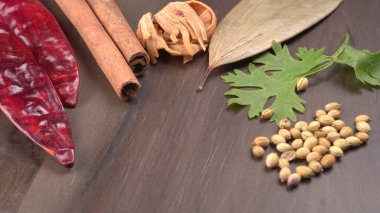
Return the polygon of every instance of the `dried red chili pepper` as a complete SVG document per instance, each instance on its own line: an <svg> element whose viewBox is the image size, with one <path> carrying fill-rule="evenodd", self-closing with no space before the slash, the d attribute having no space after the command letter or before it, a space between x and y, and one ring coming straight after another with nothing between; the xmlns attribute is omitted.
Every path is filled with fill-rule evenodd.
<svg viewBox="0 0 380 213"><path fill-rule="evenodd" d="M74 146L72 141L70 125L63 107L55 90L46 72L37 62L32 53L29 49L18 37L13 34L5 24L0 23L0 108L9 119L13 122L15 126L32 140L46 151L62 164L68 167L74 166Z"/></svg>
<svg viewBox="0 0 380 213"><path fill-rule="evenodd" d="M37 61L47 72L63 104L69 107L74 107L77 102L79 79L77 62L71 47L54 16L37 0L0 0L0 17L5 24L7 24L11 31L21 39L32 51Z"/></svg>

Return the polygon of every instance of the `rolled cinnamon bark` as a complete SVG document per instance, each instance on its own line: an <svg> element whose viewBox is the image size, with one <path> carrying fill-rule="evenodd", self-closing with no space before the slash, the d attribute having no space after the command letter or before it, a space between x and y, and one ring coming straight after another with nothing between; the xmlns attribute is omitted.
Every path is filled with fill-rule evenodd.
<svg viewBox="0 0 380 213"><path fill-rule="evenodd" d="M119 97L125 100L129 99L129 96L136 93L140 89L141 85L127 63L120 51L97 18L86 1L87 0L75 0L71 1L67 0L55 0L58 5L77 30L88 47L100 67L104 73Z"/></svg>
<svg viewBox="0 0 380 213"><path fill-rule="evenodd" d="M137 76L141 76L147 68L149 64L149 57L147 53L142 46L138 40L136 36L114 0L86 0L96 15L99 20L122 53L124 57L135 74Z"/></svg>

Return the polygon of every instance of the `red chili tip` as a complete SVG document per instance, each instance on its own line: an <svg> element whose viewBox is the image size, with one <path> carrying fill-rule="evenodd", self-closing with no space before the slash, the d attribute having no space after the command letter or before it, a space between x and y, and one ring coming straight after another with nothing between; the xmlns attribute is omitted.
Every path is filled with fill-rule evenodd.
<svg viewBox="0 0 380 213"><path fill-rule="evenodd" d="M66 149L58 150L53 157L60 163L64 166L68 168L70 168L74 166L74 150L75 149L70 148Z"/></svg>

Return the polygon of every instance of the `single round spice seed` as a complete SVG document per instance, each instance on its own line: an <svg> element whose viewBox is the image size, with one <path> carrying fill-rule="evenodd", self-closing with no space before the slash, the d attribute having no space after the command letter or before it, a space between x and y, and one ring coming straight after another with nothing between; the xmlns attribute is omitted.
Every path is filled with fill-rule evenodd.
<svg viewBox="0 0 380 213"><path fill-rule="evenodd" d="M326 137L327 135L327 133L319 130L317 131L315 131L314 134L315 137L318 138Z"/></svg>
<svg viewBox="0 0 380 213"><path fill-rule="evenodd" d="M269 168L275 168L277 166L279 159L278 155L276 154L278 153L272 153L268 155L266 159L266 166Z"/></svg>
<svg viewBox="0 0 380 213"><path fill-rule="evenodd" d="M341 137L341 135L339 133L335 132L332 132L328 133L327 137L325 138L331 142L333 142Z"/></svg>
<svg viewBox="0 0 380 213"><path fill-rule="evenodd" d="M291 134L289 130L285 129L279 129L278 134L284 137L286 141L287 140L290 140L291 138Z"/></svg>
<svg viewBox="0 0 380 213"><path fill-rule="evenodd" d="M341 132L339 132L342 138L346 138L350 136L352 136L353 132L352 128L348 126L344 126L340 131Z"/></svg>
<svg viewBox="0 0 380 213"><path fill-rule="evenodd" d="M270 120L268 119L272 118L273 114L273 110L269 108L267 108L263 110L261 114L261 119L264 120Z"/></svg>
<svg viewBox="0 0 380 213"><path fill-rule="evenodd" d="M285 167L281 169L279 173L279 178L281 182L285 182L287 181L289 176L291 175L291 171L289 167Z"/></svg>
<svg viewBox="0 0 380 213"><path fill-rule="evenodd" d="M264 155L265 154L265 150L260 146L253 146L252 149L252 153L254 157L258 158L262 158Z"/></svg>
<svg viewBox="0 0 380 213"><path fill-rule="evenodd" d="M302 178L307 179L311 178L314 174L312 170L312 169L307 166L297 166L296 169L296 171Z"/></svg>
<svg viewBox="0 0 380 213"><path fill-rule="evenodd" d="M284 137L280 135L276 134L272 136L271 139L271 140L273 144L277 145L281 143L286 143L286 141Z"/></svg>
<svg viewBox="0 0 380 213"><path fill-rule="evenodd" d="M338 157L342 157L344 156L344 152L340 147L336 146L333 146L329 148L330 154L331 154L335 157L340 158Z"/></svg>
<svg viewBox="0 0 380 213"><path fill-rule="evenodd" d="M315 132L315 131L319 130L320 126L320 123L317 121L312 121L308 126L307 130L311 132Z"/></svg>
<svg viewBox="0 0 380 213"><path fill-rule="evenodd" d="M295 139L291 144L292 148L295 149L301 148L303 145L303 140L301 139Z"/></svg>
<svg viewBox="0 0 380 213"><path fill-rule="evenodd" d="M318 120L322 126L331 126L335 120L334 118L328 115L323 115L319 117L318 116Z"/></svg>
<svg viewBox="0 0 380 213"><path fill-rule="evenodd" d="M289 161L284 158L281 157L279 158L278 167L282 169L282 168L289 167L290 167Z"/></svg>
<svg viewBox="0 0 380 213"><path fill-rule="evenodd" d="M362 122L362 121L366 122L370 122L371 120L369 116L367 115L358 115L355 119L356 124L358 122Z"/></svg>
<svg viewBox="0 0 380 213"><path fill-rule="evenodd" d="M319 174L319 173L323 172L323 168L321 164L320 163L316 161L313 161L309 163L308 166L315 174Z"/></svg>
<svg viewBox="0 0 380 213"><path fill-rule="evenodd" d="M318 144L327 147L325 148L329 148L331 145L330 141L329 141L325 138L319 138L318 140Z"/></svg>
<svg viewBox="0 0 380 213"><path fill-rule="evenodd" d="M306 139L303 144L303 147L305 147L309 149L310 150L318 144L318 142L317 138L313 137L309 137L311 138Z"/></svg>
<svg viewBox="0 0 380 213"><path fill-rule="evenodd" d="M325 146L321 145L316 145L318 146L313 147L312 152L316 152L322 155L324 155L328 150L329 149Z"/></svg>
<svg viewBox="0 0 380 213"><path fill-rule="evenodd" d="M315 161L321 161L319 160L323 157L322 156L320 153L316 152L311 152L307 155L306 160L306 161L310 163L310 162Z"/></svg>
<svg viewBox="0 0 380 213"><path fill-rule="evenodd" d="M311 152L310 151L309 149L305 147L300 147L302 148L297 149L295 153L296 158L299 159L306 159L307 155Z"/></svg>
<svg viewBox="0 0 380 213"><path fill-rule="evenodd" d="M365 132L367 133L371 131L371 127L370 127L369 123L368 123L364 121L359 121L361 122L357 122L356 125L356 129L360 132Z"/></svg>
<svg viewBox="0 0 380 213"><path fill-rule="evenodd" d="M315 113L315 117L317 118L323 115L326 115L327 114L326 111L319 109L320 110L316 110Z"/></svg>
<svg viewBox="0 0 380 213"><path fill-rule="evenodd" d="M282 119L281 121L280 119L279 126L281 128L286 129L290 129L291 125L291 122L287 119Z"/></svg>
<svg viewBox="0 0 380 213"><path fill-rule="evenodd" d="M298 186L301 180L301 176L297 173L292 173L294 174L290 174L287 180L287 186L290 187L294 187Z"/></svg>
<svg viewBox="0 0 380 213"><path fill-rule="evenodd" d="M340 139L335 140L333 143L333 145L338 147L342 149L343 150L347 150L350 146L349 142L345 139L340 138Z"/></svg>
<svg viewBox="0 0 380 213"><path fill-rule="evenodd" d="M341 111L333 109L333 110L330 111L326 114L328 115L334 118L334 119L338 119L340 117L341 113Z"/></svg>
<svg viewBox="0 0 380 213"><path fill-rule="evenodd" d="M281 153L291 151L293 149L292 146L286 143L281 143L276 146L277 151Z"/></svg>
<svg viewBox="0 0 380 213"><path fill-rule="evenodd" d="M308 126L308 124L304 121L300 121L295 124L295 128L301 131L304 131L302 130Z"/></svg>
<svg viewBox="0 0 380 213"><path fill-rule="evenodd" d="M295 151L287 151L289 152L285 152L281 154L281 158L283 158L289 162L295 159L296 155L295 157Z"/></svg>
<svg viewBox="0 0 380 213"><path fill-rule="evenodd" d="M346 138L346 140L350 145L352 147L359 147L363 142L358 138L354 136L349 136L351 137Z"/></svg>
<svg viewBox="0 0 380 213"><path fill-rule="evenodd" d="M328 169L332 167L334 166L332 165L334 165L336 161L335 157L331 154L327 154L323 156L320 163L321 163L321 164L324 169Z"/></svg>
<svg viewBox="0 0 380 213"><path fill-rule="evenodd" d="M339 103L335 102L332 102L325 105L325 110L328 111L335 110L339 110L341 109L341 105Z"/></svg>
<svg viewBox="0 0 380 213"><path fill-rule="evenodd" d="M313 133L312 133L308 131L305 131L301 132L301 137L304 141L305 140L311 137L314 137Z"/></svg>
<svg viewBox="0 0 380 213"><path fill-rule="evenodd" d="M363 143L368 141L369 139L369 135L365 132L357 132L355 135L356 137L360 139Z"/></svg>
<svg viewBox="0 0 380 213"><path fill-rule="evenodd" d="M264 148L268 146L270 141L268 137L263 136L259 136L257 137L253 140L252 145L255 145L260 146Z"/></svg>
<svg viewBox="0 0 380 213"><path fill-rule="evenodd" d="M293 128L289 130L291 131L290 132L293 139L297 139L301 137L301 133L299 129L295 128Z"/></svg>
<svg viewBox="0 0 380 213"><path fill-rule="evenodd" d="M305 77L300 78L297 82L296 87L296 89L298 92L306 90L308 86L308 79Z"/></svg>
<svg viewBox="0 0 380 213"><path fill-rule="evenodd" d="M324 126L324 128L323 126L321 130L327 134L331 132L337 132L337 131L334 127L330 126Z"/></svg>
<svg viewBox="0 0 380 213"><path fill-rule="evenodd" d="M340 120L335 120L332 125L332 127L333 127L337 130L339 131L346 125L344 121Z"/></svg>

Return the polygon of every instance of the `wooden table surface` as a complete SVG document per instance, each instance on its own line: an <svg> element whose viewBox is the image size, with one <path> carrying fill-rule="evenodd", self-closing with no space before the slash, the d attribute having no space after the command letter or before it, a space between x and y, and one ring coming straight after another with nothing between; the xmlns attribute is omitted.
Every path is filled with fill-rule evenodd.
<svg viewBox="0 0 380 213"><path fill-rule="evenodd" d="M44 0L45 5L55 14L71 43L79 62L81 82L78 107L67 110L72 127L76 150L76 163L73 169L63 168L15 128L4 116L0 116L0 212L130 212L134 213L147 212L229 212L380 212L380 149L379 112L379 93L357 81L352 71L341 65L333 66L326 71L310 78L310 87L302 96L307 102L305 115L298 115L299 119L311 120L314 111L329 102L336 101L343 104L343 119L350 123L357 114L364 113L373 116L371 139L367 145L347 153L333 169L302 184L294 190L289 190L278 181L278 172L266 170L263 161L252 159L250 152L250 144L253 136L274 134L276 128L273 124L247 119L247 108L240 110L229 110L223 93L228 89L228 85L223 84L219 76L236 67L246 70L248 60L222 68L212 75L203 93L195 92L201 76L207 66L208 54L198 54L192 63L183 65L180 58L164 56L141 78L142 90L131 102L124 102L119 100L78 34L53 1ZM380 49L380 0L344 0L343 4L330 16L316 26L287 42L292 51L301 46L318 48L324 46L330 55L339 46L346 31L352 35L351 44L357 48L375 50ZM155 1L147 0L118 0L120 7L134 29L141 15L149 11L154 13L167 4L168 0ZM207 0L208 4L213 8L220 20L239 0Z"/></svg>

